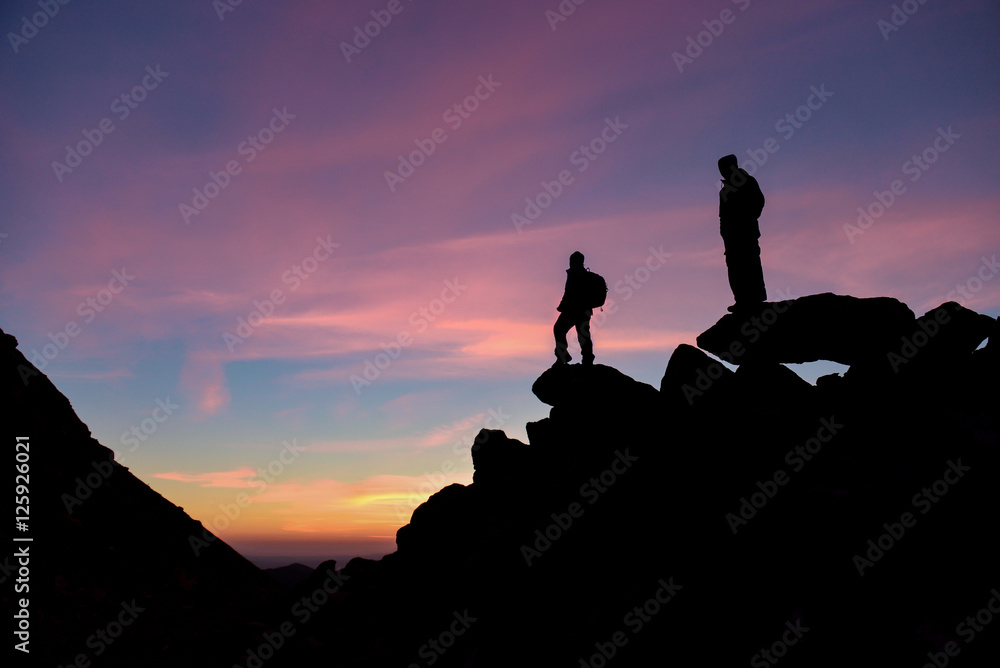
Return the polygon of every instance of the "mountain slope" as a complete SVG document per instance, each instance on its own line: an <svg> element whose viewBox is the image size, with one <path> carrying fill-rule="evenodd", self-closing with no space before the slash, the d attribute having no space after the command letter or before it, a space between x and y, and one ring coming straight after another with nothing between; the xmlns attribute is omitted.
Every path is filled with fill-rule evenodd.
<svg viewBox="0 0 1000 668"><path fill-rule="evenodd" d="M282 588L221 540L212 540L197 553L191 538L204 539L204 527L114 461L112 451L94 440L67 400L17 349L15 338L0 331L0 385L5 412L12 417L10 443L18 436L28 438L30 515L28 530L17 535L34 539L15 546L29 546L32 577L28 594L34 624L30 647L32 658L47 665L71 664L80 656L103 665L196 666L223 665L249 643L253 617L262 604ZM4 584L4 598L12 593Z"/></svg>

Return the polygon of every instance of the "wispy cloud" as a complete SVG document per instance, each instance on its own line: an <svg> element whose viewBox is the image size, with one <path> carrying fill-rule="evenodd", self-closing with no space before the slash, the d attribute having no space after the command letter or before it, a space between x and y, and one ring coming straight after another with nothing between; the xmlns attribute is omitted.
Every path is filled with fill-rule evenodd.
<svg viewBox="0 0 1000 668"><path fill-rule="evenodd" d="M247 466L236 470L198 473L187 473L173 472L155 473L152 477L186 483L192 483L202 487L245 488L251 487L251 480L257 473Z"/></svg>
<svg viewBox="0 0 1000 668"><path fill-rule="evenodd" d="M194 404L202 416L216 415L230 403L230 394L226 382L224 366L220 354L203 350L190 353L180 373L180 382L182 389L194 399Z"/></svg>

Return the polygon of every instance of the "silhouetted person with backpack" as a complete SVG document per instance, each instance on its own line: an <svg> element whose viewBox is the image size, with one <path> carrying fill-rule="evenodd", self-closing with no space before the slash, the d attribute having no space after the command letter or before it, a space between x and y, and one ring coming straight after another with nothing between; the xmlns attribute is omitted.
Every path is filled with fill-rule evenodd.
<svg viewBox="0 0 1000 668"><path fill-rule="evenodd" d="M765 203L764 197L756 180L744 170L738 167L736 155L727 155L719 160L718 164L723 183L720 193L720 229L724 242L729 281L736 303L727 310L734 311L751 309L766 300L766 292L761 265L759 239L760 233L758 220Z"/></svg>
<svg viewBox="0 0 1000 668"><path fill-rule="evenodd" d="M557 358L556 365L569 363L571 359L568 349L567 334L572 327L576 328L582 355L582 363L589 366L594 362L593 345L590 329L590 320L593 314L592 308L588 306L588 271L584 266L584 255L577 251L570 256L570 265L567 270L567 279L563 297L557 308L560 314L554 326L554 332L556 344L555 353Z"/></svg>

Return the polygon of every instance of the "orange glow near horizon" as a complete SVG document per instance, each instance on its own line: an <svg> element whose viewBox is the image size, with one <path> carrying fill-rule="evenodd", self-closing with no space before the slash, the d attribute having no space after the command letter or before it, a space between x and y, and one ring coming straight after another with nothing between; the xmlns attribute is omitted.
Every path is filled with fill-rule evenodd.
<svg viewBox="0 0 1000 668"><path fill-rule="evenodd" d="M223 540L242 542L344 542L349 544L369 540L380 542L395 535L396 530L408 522L413 510L439 489L450 484L471 484L471 474L438 474L433 481L430 476L408 476L380 475L350 483L327 479L277 481L269 483L256 478L252 469L246 469L191 475L172 472L154 474L154 483L167 498L183 498L186 512Z"/></svg>

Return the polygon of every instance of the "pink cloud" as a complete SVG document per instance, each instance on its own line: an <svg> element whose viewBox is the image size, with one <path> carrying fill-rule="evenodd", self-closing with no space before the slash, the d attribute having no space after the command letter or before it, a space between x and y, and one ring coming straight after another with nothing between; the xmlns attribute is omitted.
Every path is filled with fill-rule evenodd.
<svg viewBox="0 0 1000 668"><path fill-rule="evenodd" d="M186 483L196 483L203 487L244 488L252 487L250 478L256 476L256 472L247 466L235 470L189 474L177 472L154 473L152 477Z"/></svg>
<svg viewBox="0 0 1000 668"><path fill-rule="evenodd" d="M221 356L213 351L195 351L188 355L180 374L180 384L182 389L193 398L193 402L202 416L216 415L228 405L231 397L226 383L225 372Z"/></svg>

